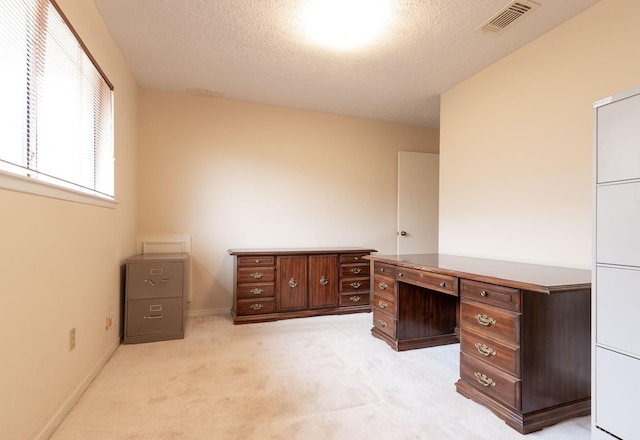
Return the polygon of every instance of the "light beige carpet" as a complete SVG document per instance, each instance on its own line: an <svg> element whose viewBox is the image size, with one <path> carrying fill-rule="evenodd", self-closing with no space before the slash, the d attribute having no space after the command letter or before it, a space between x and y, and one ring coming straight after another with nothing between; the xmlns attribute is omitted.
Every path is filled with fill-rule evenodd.
<svg viewBox="0 0 640 440"><path fill-rule="evenodd" d="M80 400L51 438L55 440L136 440L149 439L210 440L270 439L277 440L320 439L378 440L417 439L485 439L489 440L590 439L590 417L577 418L525 436L519 434L485 408L459 395L453 386L458 378L458 344L398 353L370 334L372 315L368 314L317 317L234 326L229 316L209 316L188 319L185 340L120 346Z"/></svg>

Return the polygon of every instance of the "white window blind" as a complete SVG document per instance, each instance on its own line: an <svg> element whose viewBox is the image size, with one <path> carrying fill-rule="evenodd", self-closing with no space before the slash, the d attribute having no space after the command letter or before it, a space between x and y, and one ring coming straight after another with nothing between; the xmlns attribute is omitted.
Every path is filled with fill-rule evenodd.
<svg viewBox="0 0 640 440"><path fill-rule="evenodd" d="M0 8L0 170L113 200L114 192L113 119L113 88L53 0L1 0Z"/></svg>

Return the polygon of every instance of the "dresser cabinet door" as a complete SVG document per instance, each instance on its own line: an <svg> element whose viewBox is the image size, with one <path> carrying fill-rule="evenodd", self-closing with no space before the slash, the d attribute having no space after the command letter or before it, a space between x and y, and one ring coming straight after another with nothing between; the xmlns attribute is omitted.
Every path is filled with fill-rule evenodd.
<svg viewBox="0 0 640 440"><path fill-rule="evenodd" d="M308 309L308 292L307 275L308 271L307 264L307 256L281 256L277 258L278 285L277 287L278 297L277 301L279 311L300 310Z"/></svg>
<svg viewBox="0 0 640 440"><path fill-rule="evenodd" d="M310 308L334 307L338 306L338 255L313 255L309 257L309 282Z"/></svg>

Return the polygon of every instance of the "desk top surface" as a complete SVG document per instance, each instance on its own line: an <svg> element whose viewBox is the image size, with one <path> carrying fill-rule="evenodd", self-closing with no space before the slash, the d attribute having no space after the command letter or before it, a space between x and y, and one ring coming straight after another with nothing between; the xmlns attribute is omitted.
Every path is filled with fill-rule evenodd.
<svg viewBox="0 0 640 440"><path fill-rule="evenodd" d="M439 254L381 255L374 255L362 257L366 259L391 264L396 266L444 274L511 287L545 293L549 293L580 289L591 289L591 270L523 263L479 258Z"/></svg>

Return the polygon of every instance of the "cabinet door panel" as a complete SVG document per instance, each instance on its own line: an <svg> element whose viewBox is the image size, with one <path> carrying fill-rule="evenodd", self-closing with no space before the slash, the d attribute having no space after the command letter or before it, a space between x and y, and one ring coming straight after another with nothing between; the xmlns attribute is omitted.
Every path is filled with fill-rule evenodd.
<svg viewBox="0 0 640 440"><path fill-rule="evenodd" d="M309 257L309 288L311 308L332 307L338 306L338 255L315 255Z"/></svg>
<svg viewBox="0 0 640 440"><path fill-rule="evenodd" d="M307 256L282 256L277 258L278 262L277 266L278 278L278 308L280 311L293 310L299 310L308 308L307 269Z"/></svg>

